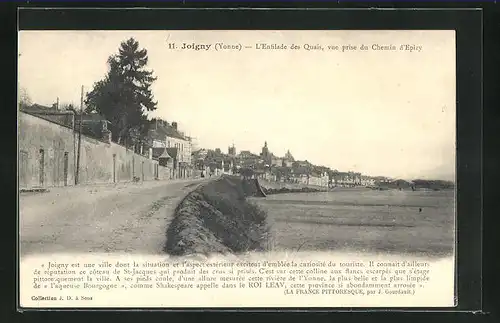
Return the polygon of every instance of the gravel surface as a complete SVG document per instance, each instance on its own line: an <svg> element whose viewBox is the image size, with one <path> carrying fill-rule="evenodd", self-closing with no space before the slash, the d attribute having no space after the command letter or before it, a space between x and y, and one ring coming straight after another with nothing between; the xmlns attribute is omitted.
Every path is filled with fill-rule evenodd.
<svg viewBox="0 0 500 323"><path fill-rule="evenodd" d="M120 252L150 254L161 254L166 239L165 232L176 206L186 194L196 188L197 184L206 180L195 180L165 181L155 181L139 183L121 183L113 185L105 185L53 188L48 193L22 193L19 197L19 213L20 255L47 253L90 252L104 252L109 253Z"/></svg>

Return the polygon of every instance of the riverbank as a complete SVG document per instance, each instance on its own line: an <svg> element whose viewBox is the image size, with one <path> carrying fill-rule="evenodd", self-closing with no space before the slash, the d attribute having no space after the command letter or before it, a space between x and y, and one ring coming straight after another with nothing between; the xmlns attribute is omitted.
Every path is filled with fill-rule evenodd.
<svg viewBox="0 0 500 323"><path fill-rule="evenodd" d="M200 186L183 199L174 213L174 218L168 228L165 252L171 255L204 254L237 254L252 251L298 250L311 251L325 251L342 250L350 252L375 252L418 255L430 257L452 255L454 248L454 191L414 191L394 190L382 191L359 187L323 190L287 183L273 193L268 182L252 179L245 180L237 176L225 176ZM295 194L299 191L305 194Z"/></svg>
<svg viewBox="0 0 500 323"><path fill-rule="evenodd" d="M294 193L306 193L323 192L327 192L329 188L319 186L309 185L298 183L293 183L273 182L265 180L259 179L258 181L263 192L267 195L275 194Z"/></svg>
<svg viewBox="0 0 500 323"><path fill-rule="evenodd" d="M179 256L191 254L238 253L252 251L264 251L269 249L270 226L267 221L267 214L254 204L248 201L246 197L255 196L260 196L259 189L255 182L244 180L236 176L224 176L200 186L187 195L179 204L174 213L174 217L166 232L167 239L164 250L167 254Z"/></svg>

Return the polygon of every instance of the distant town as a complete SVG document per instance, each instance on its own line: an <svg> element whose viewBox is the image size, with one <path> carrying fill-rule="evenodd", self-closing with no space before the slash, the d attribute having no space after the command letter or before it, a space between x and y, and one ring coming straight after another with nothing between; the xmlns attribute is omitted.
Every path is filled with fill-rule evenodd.
<svg viewBox="0 0 500 323"><path fill-rule="evenodd" d="M19 150L20 184L24 187L88 183L170 179L219 176L223 174L244 176L277 182L296 183L326 188L363 186L381 189L386 188L427 188L436 189L454 187L452 182L421 180L417 179L410 181L379 176L371 176L351 171L333 169L303 158L295 158L290 150L283 156L277 156L269 148L267 142L263 142L261 152L254 152L232 145L215 149L208 149L194 146L192 138L179 129L178 122L149 117L159 106L154 97L151 86L157 79L152 70L147 69L148 58L147 49L140 49L139 42L132 37L121 42L118 52L110 55L107 61L108 71L104 78L94 83L92 89L84 95L84 87L81 88L80 106L76 108L71 104L60 103L58 97L52 106L45 106L31 102L27 89L19 88Z"/></svg>
<svg viewBox="0 0 500 323"><path fill-rule="evenodd" d="M115 142L139 155L151 160L157 161L158 165L170 170L169 175L170 179L180 178L220 176L224 174L231 175L241 174L273 182L298 183L308 185L332 188L337 187L352 187L393 188L408 189L416 186L432 189L452 188L454 184L450 182L438 180L433 181L418 179L409 181L381 176L370 176L358 172L342 171L313 163L312 161L296 159L289 150L284 156L276 156L268 147L268 143L264 142L260 152L253 152L243 149L238 151L234 144L228 146L226 152L219 148L215 149L195 148L192 137L188 136L178 128L178 122L168 122L159 118L149 119L146 135L139 134L128 142ZM61 105L57 102L50 107L37 104L21 104L19 111L71 129L76 132L80 131L85 136L107 143L113 142L114 125L97 112L87 113L68 105Z"/></svg>

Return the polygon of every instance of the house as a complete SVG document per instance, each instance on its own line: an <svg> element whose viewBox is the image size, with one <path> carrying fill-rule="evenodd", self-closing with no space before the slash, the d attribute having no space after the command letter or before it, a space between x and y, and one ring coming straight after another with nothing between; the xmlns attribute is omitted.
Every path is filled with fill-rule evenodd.
<svg viewBox="0 0 500 323"><path fill-rule="evenodd" d="M73 129L75 125L75 111L59 110L55 104L51 107L35 104L34 104L30 106L23 105L19 107L19 111L26 113L57 124Z"/></svg>
<svg viewBox="0 0 500 323"><path fill-rule="evenodd" d="M233 163L232 159L227 159L227 158L223 160L222 170L224 175L225 174L232 175L233 173Z"/></svg>
<svg viewBox="0 0 500 323"><path fill-rule="evenodd" d="M243 159L254 159L259 157L249 151L245 150L244 151L240 151L240 152L237 156L238 158Z"/></svg>
<svg viewBox="0 0 500 323"><path fill-rule="evenodd" d="M252 168L259 163L260 159L260 157L259 156L254 154L249 151L240 151L240 153L236 156L235 161L237 167L250 167Z"/></svg>
<svg viewBox="0 0 500 323"><path fill-rule="evenodd" d="M294 161L295 161L293 156L292 155L288 149L287 152L282 160L282 165L283 167L287 167L291 168L293 165Z"/></svg>
<svg viewBox="0 0 500 323"><path fill-rule="evenodd" d="M170 179L178 178L178 168L176 158L176 152L174 147L174 150L167 148L151 148L152 158L158 160L158 165L168 168L168 175Z"/></svg>
<svg viewBox="0 0 500 323"><path fill-rule="evenodd" d="M391 182L392 180L393 179L383 176L375 176L377 177L373 177L374 183L376 185L384 185Z"/></svg>
<svg viewBox="0 0 500 323"><path fill-rule="evenodd" d="M308 185L309 183L309 175L307 174L301 174L296 177L297 178L297 182L301 184Z"/></svg>
<svg viewBox="0 0 500 323"><path fill-rule="evenodd" d="M279 166L279 167L283 166L283 164L282 159L278 157L273 154L271 154L270 162L270 166Z"/></svg>
<svg viewBox="0 0 500 323"><path fill-rule="evenodd" d="M307 184L309 185L320 186L321 179L319 175L319 174L314 173L310 175L309 176Z"/></svg>
<svg viewBox="0 0 500 323"><path fill-rule="evenodd" d="M304 161L294 161L292 164L293 167L296 168L306 168L310 169L313 165L309 162L306 160Z"/></svg>
<svg viewBox="0 0 500 323"><path fill-rule="evenodd" d="M277 176L272 171L268 169L263 172L259 172L258 177L260 179L268 181L277 181Z"/></svg>
<svg viewBox="0 0 500 323"><path fill-rule="evenodd" d="M204 164L205 159L207 155L207 153L206 149L200 149L198 150L193 152L191 157L192 161L193 167L198 170L203 170L205 165Z"/></svg>
<svg viewBox="0 0 500 323"><path fill-rule="evenodd" d="M103 116L98 113L85 113L82 115L77 115L76 120L76 130L82 122L82 134L91 137L102 140L106 142L111 142L111 138L112 132L111 133L112 125L110 121L109 121Z"/></svg>
<svg viewBox="0 0 500 323"><path fill-rule="evenodd" d="M348 186L352 186L353 184L353 180L351 177L349 172L337 172L333 174L333 181L335 186L345 187Z"/></svg>
<svg viewBox="0 0 500 323"><path fill-rule="evenodd" d="M360 173L354 172L356 173L353 173L354 185L356 186L360 186L361 184L361 180L362 176L361 173Z"/></svg>
<svg viewBox="0 0 500 323"><path fill-rule="evenodd" d="M192 160L196 161L199 160L203 160L208 157L208 153L207 149L198 149L200 150L193 151L191 155Z"/></svg>
<svg viewBox="0 0 500 323"><path fill-rule="evenodd" d="M309 176L307 185L312 185L324 187L328 187L329 180L328 173L324 172L322 173L316 172L312 172Z"/></svg>
<svg viewBox="0 0 500 323"><path fill-rule="evenodd" d="M153 148L169 148L167 149L176 148L175 153L175 157L171 156L175 159L174 169L178 169L178 176L182 178L191 176L192 172L192 148L191 139L179 131L177 122L173 122L170 124L162 119L153 119L151 127L149 131L148 136ZM168 150L169 154L175 151L173 150Z"/></svg>
<svg viewBox="0 0 500 323"><path fill-rule="evenodd" d="M407 181L402 179L398 179L394 181L393 180L392 184L394 187L401 190L402 189L407 189L413 187L414 183L412 182Z"/></svg>
<svg viewBox="0 0 500 323"><path fill-rule="evenodd" d="M375 179L372 178L368 176L362 175L361 178L361 185L367 187L371 187L375 186Z"/></svg>
<svg viewBox="0 0 500 323"><path fill-rule="evenodd" d="M361 173L349 172L335 172L333 175L332 182L335 186L348 187L358 186L362 184L361 177Z"/></svg>
<svg viewBox="0 0 500 323"><path fill-rule="evenodd" d="M152 144L153 148L177 148L179 151L179 162L185 162L189 164L191 163L191 155L192 151L191 146L191 140L180 132L179 132L177 123L173 122L170 124L163 120L157 119L152 120L153 125L149 131L149 136L152 140Z"/></svg>
<svg viewBox="0 0 500 323"><path fill-rule="evenodd" d="M329 176L328 172L324 171L326 172L321 173L320 176L320 186L325 187L329 187Z"/></svg>
<svg viewBox="0 0 500 323"><path fill-rule="evenodd" d="M168 152L166 148L152 148L152 158L158 160L160 166L168 167L174 169L174 164L175 160L174 159Z"/></svg>
<svg viewBox="0 0 500 323"><path fill-rule="evenodd" d="M36 104L20 107L20 111L24 112L66 127L79 131L80 123L82 123L82 134L105 142L111 142L111 130L112 124L103 116L97 113L82 113L72 110L62 110L55 104L51 107Z"/></svg>

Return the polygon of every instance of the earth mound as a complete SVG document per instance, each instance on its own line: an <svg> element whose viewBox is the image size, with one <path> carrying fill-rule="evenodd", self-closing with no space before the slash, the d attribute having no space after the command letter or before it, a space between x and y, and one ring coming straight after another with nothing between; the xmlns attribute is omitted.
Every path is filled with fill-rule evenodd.
<svg viewBox="0 0 500 323"><path fill-rule="evenodd" d="M225 176L199 187L190 193L180 202L175 211L174 217L167 230L167 240L164 250L171 255L182 256L191 254L238 253L269 250L270 234L270 226L267 220L267 214L257 206L245 198L252 196L262 196L256 181L244 179L234 176Z"/></svg>

